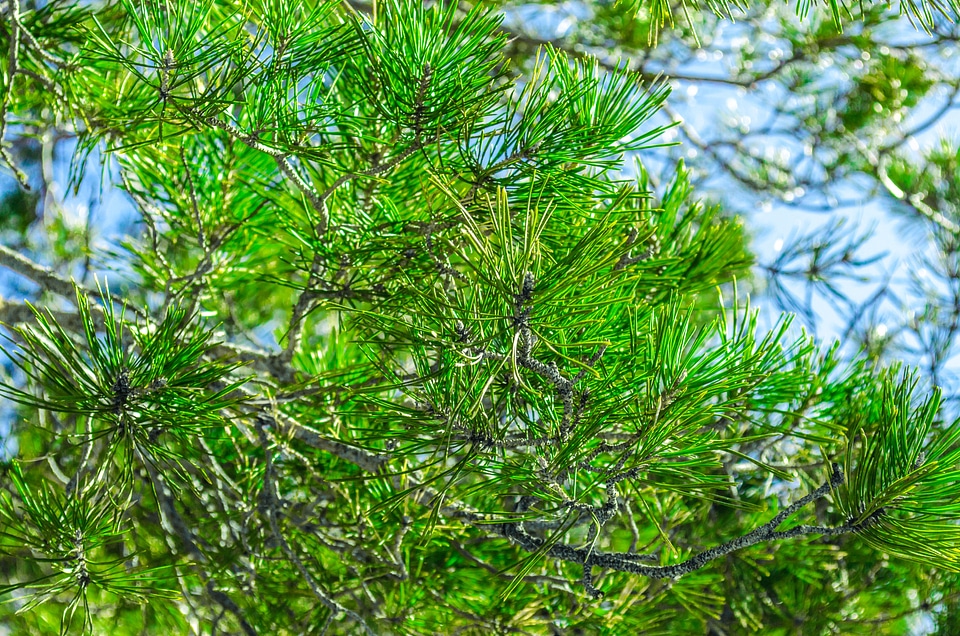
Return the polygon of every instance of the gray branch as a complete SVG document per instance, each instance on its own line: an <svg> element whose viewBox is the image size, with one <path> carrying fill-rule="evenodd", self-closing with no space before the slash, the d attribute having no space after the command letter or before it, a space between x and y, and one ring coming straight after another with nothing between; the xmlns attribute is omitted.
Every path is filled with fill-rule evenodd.
<svg viewBox="0 0 960 636"><path fill-rule="evenodd" d="M811 534L831 536L860 531L875 521L875 516L860 523L848 523L838 527L800 525L785 531L776 531L780 525L804 506L824 496L843 482L843 475L839 466L834 464L830 480L786 508L765 524L754 530L731 541L699 553L678 564L663 566L642 565L636 561L645 560L645 556L631 553L605 553L589 548L576 548L566 544L554 544L547 546L546 540L529 535L519 523L507 523L497 526L498 532L525 550L532 552L544 550L547 555L564 561L582 564L585 570L583 581L588 592L595 596L601 594L592 584L591 569L597 567L659 579L677 578L702 568L713 560L739 550L764 542L788 539Z"/></svg>

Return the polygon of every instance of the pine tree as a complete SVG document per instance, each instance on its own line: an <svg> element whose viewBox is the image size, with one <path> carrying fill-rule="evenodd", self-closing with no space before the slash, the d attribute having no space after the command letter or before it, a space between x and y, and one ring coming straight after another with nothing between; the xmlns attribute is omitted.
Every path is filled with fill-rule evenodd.
<svg viewBox="0 0 960 636"><path fill-rule="evenodd" d="M142 217L138 235L113 249L114 270L80 282L12 248L0 245L0 264L44 289L42 304L0 304L15 374L0 384L0 397L16 408L16 453L0 474L1 623L16 632L217 633L866 633L906 631L911 612L950 601L960 562L960 428L910 368L861 357L851 361L783 320L766 330L737 285L752 265L740 219L697 200L682 161L665 187L656 190L642 161L625 178L625 157L660 143L665 130L651 121L669 98L667 85L544 45L520 75L508 65L500 16L489 8L379 1L365 14L348 3L268 0L250 3L123 0L110 6L53 2L30 11L9 0L2 29L5 59L0 141L13 128L69 120L78 137L76 183L91 152L109 157L103 178L119 181ZM1 159L29 186L11 151Z"/></svg>
<svg viewBox="0 0 960 636"><path fill-rule="evenodd" d="M924 382L943 386L950 397L960 389L956 369L960 284L957 272L960 214L956 205L958 186L956 125L953 115L960 104L960 74L955 60L960 28L947 8L906 2L895 8L882 3L838 5L830 11L786 3L754 2L714 13L679 3L590 2L547 7L507 4L508 56L523 68L539 46L550 43L573 56L594 55L608 68L627 67L650 80L666 73L675 91L658 118L678 124L663 137L682 143L643 154L653 185L670 180L678 157L686 158L697 197L718 200L728 212L745 216L760 260L752 291L765 293L764 301L795 313L803 326L824 337L841 337L847 353L863 349L876 359L905 359L918 366ZM789 223L769 220L785 216L800 219ZM547 11L550 19L529 19Z"/></svg>

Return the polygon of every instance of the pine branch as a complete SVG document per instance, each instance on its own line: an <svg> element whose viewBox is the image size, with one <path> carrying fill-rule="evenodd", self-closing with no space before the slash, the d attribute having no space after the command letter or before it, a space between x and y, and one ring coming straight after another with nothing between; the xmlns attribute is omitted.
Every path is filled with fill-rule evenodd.
<svg viewBox="0 0 960 636"><path fill-rule="evenodd" d="M36 283L44 290L71 300L76 298L77 288L86 296L100 299L105 302L111 302L121 305L127 305L123 299L113 294L107 295L98 290L82 287L73 281L64 278L56 273L51 269L38 264L17 252L0 244L0 265L25 277ZM131 305L130 310L140 317L146 317L144 311ZM98 307L94 307L93 311L102 316L102 310Z"/></svg>
<svg viewBox="0 0 960 636"><path fill-rule="evenodd" d="M372 474L376 474L381 467L389 463L392 458L389 454L375 454L339 441L330 439L302 424L289 415L277 413L283 423L278 423L270 416L261 413L257 416L262 419L266 418L277 426L278 432L283 435L292 433L292 437L312 448L326 452L359 467Z"/></svg>
<svg viewBox="0 0 960 636"><path fill-rule="evenodd" d="M281 173L293 182L296 187L310 202L313 208L320 216L317 224L318 236L325 234L329 223L329 215L325 202L316 191L314 187L307 183L290 162L288 152L264 144L254 135L246 133L237 127L214 116L206 117L196 111L187 109L184 113L195 120L202 121L227 133L230 138L240 142L252 149L260 151L273 157Z"/></svg>
<svg viewBox="0 0 960 636"><path fill-rule="evenodd" d="M573 426L574 413L573 388L576 381L564 378L554 362L546 364L534 357L532 353L534 337L530 327L529 318L532 307L531 303L535 286L535 280L532 272L525 272L519 293L515 297L515 302L513 322L520 343L516 351L516 360L518 364L542 377L553 386L562 404L563 413L559 428L559 436L561 440L567 439Z"/></svg>
<svg viewBox="0 0 960 636"><path fill-rule="evenodd" d="M264 428L264 422L258 419L256 423L261 445L265 455L265 467L264 482L260 497L260 504L266 515L274 536L287 556L295 566L307 583L314 595L335 617L343 614L355 621L369 636L376 634L357 613L344 607L330 596L307 570L298 554L294 551L280 530L277 521L277 498L273 481L273 470L272 455Z"/></svg>
<svg viewBox="0 0 960 636"><path fill-rule="evenodd" d="M39 265L15 251L3 245L0 245L0 265L5 267L33 281L49 292L69 298L75 294L74 284L58 275L49 268Z"/></svg>
<svg viewBox="0 0 960 636"><path fill-rule="evenodd" d="M823 497L843 483L843 476L839 465L834 465L831 479L812 492L786 508L765 524L747 534L695 555L682 563L666 566L646 566L635 563L646 556L627 553L604 553L593 549L577 548L561 543L547 544L544 540L531 535L525 531L520 523L508 523L497 526L498 532L530 553L544 550L547 555L558 559L583 565L585 573L583 581L586 588L593 596L598 597L602 594L592 586L592 578L588 573L594 566L656 579L678 578L701 568L717 558L759 543L788 539L811 534L833 536L860 531L873 520L858 524L850 523L837 527L831 527L800 525L786 531L776 530L786 519L808 504Z"/></svg>
<svg viewBox="0 0 960 636"><path fill-rule="evenodd" d="M20 21L20 0L8 0L8 5L11 16L11 30L8 53L7 71L8 77L3 95L0 99L0 156L12 171L20 186L27 190L30 190L27 176L16 164L12 156L4 144L7 128L7 119L8 109L12 99L14 82L19 69L19 51L21 30Z"/></svg>
<svg viewBox="0 0 960 636"><path fill-rule="evenodd" d="M0 323L5 323L11 325L22 323L29 323L33 321L35 317L32 309L26 304L7 301L0 296ZM63 312L58 312L53 314L58 322L75 332L82 332L82 324L76 314L71 314Z"/></svg>
<svg viewBox="0 0 960 636"><path fill-rule="evenodd" d="M178 539L181 545L194 560L201 564L209 563L208 557L198 544L200 540L193 532L178 511L161 474L157 470L150 461L143 461L153 491L156 495L162 517L166 525ZM199 570L201 577L204 581L205 589L212 599L227 611L234 615L244 632L248 636L256 636L257 632L246 619L241 608L225 592L216 589L216 581L207 571ZM230 565L236 568L236 563Z"/></svg>

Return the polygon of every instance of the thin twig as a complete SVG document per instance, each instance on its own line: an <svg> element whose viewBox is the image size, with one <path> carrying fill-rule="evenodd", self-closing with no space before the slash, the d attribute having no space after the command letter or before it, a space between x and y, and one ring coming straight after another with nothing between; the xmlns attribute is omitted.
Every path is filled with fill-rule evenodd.
<svg viewBox="0 0 960 636"><path fill-rule="evenodd" d="M207 244L196 193L189 165L186 159L184 145L180 144L180 153L181 163L185 173L192 210L197 228L199 246L205 253L207 250Z"/></svg>
<svg viewBox="0 0 960 636"><path fill-rule="evenodd" d="M264 423L262 419L258 419L256 423L261 445L265 455L265 468L263 488L261 492L261 501L274 536L287 556L295 566L310 588L316 598L335 615L343 614L351 618L359 624L369 636L374 636L374 632L357 613L346 608L331 597L328 593L321 589L320 585L305 567L299 556L291 547L289 543L280 531L276 511L276 496L274 492L272 455L264 428Z"/></svg>
<svg viewBox="0 0 960 636"><path fill-rule="evenodd" d="M20 6L19 0L9 0L9 5L12 16L11 23L11 33L8 54L8 63L7 67L8 77L3 97L0 103L0 156L13 172L16 179L24 189L30 190L27 175L16 165L12 156L3 144L6 135L7 123L7 110L12 98L13 85L19 68L19 46L21 29L19 20Z"/></svg>

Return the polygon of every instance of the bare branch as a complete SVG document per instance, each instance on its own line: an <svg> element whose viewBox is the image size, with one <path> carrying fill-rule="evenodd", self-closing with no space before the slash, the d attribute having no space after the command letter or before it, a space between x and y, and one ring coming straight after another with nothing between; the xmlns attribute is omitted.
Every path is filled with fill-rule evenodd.
<svg viewBox="0 0 960 636"><path fill-rule="evenodd" d="M38 264L17 252L0 244L0 265L17 273L33 281L46 291L59 295L68 299L75 299L77 288L85 295L99 299L105 302L113 302L118 304L125 305L124 300L117 296L103 294L98 290L82 287L71 280L67 280L49 268ZM128 306L134 313L141 317L145 317L144 311L135 306ZM99 307L93 311L99 311Z"/></svg>

